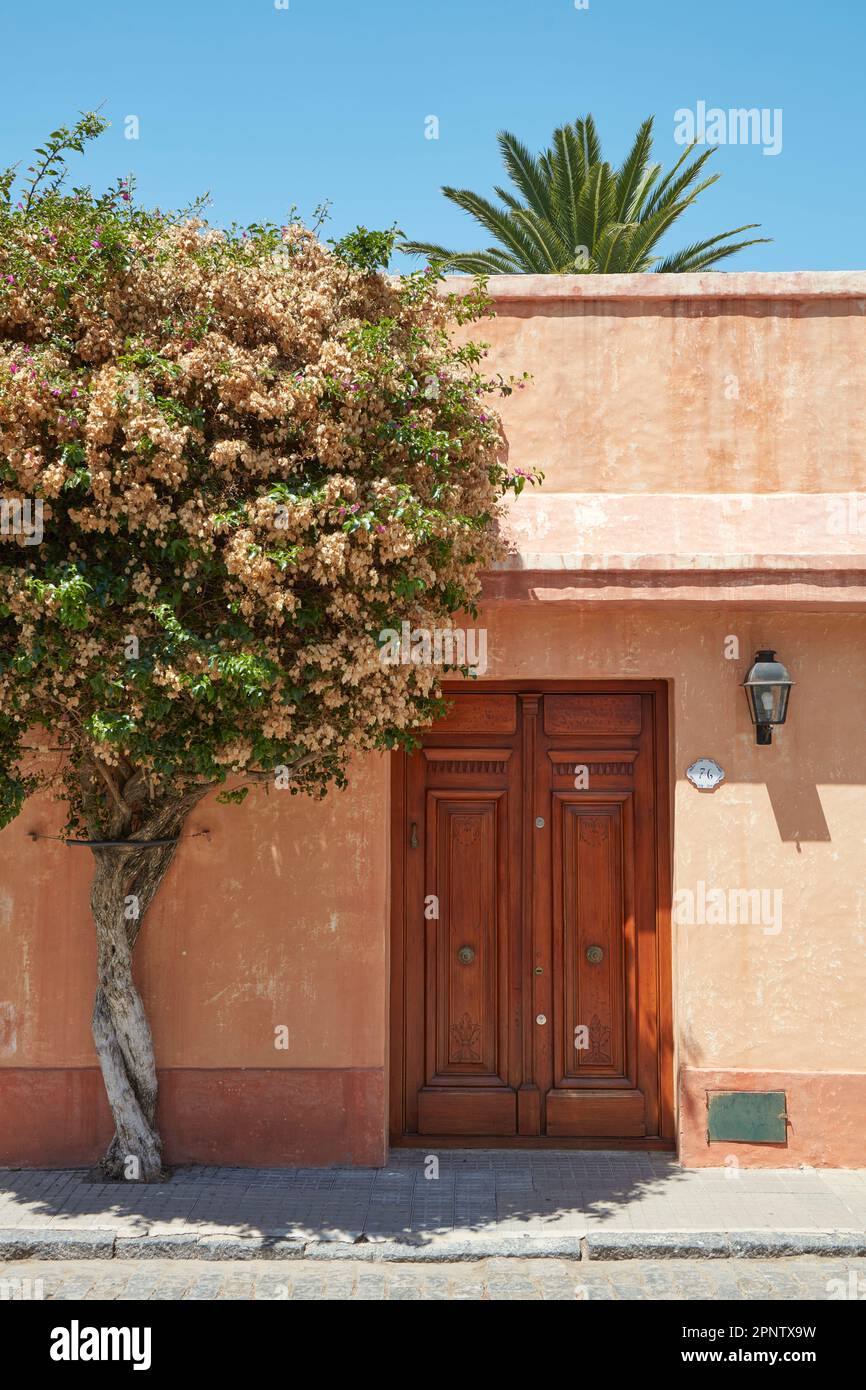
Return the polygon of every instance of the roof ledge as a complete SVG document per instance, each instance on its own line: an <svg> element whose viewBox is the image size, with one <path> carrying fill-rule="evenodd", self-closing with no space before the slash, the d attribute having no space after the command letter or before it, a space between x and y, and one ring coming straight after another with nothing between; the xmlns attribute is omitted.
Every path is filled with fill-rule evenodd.
<svg viewBox="0 0 866 1390"><path fill-rule="evenodd" d="M866 607L866 493L683 494L540 493L525 493L509 504L500 527L509 553L486 578L485 593L503 599L578 599L588 602L613 598L689 602L805 602Z"/></svg>
<svg viewBox="0 0 866 1390"><path fill-rule="evenodd" d="M573 275L509 275L491 276L487 283L487 293L497 303L526 301L555 303L596 300L610 301L689 300L847 300L860 301L857 312L866 312L866 271L711 272L676 274L649 273L616 275L591 274ZM467 291L475 281L471 276L446 276L443 287L447 291Z"/></svg>

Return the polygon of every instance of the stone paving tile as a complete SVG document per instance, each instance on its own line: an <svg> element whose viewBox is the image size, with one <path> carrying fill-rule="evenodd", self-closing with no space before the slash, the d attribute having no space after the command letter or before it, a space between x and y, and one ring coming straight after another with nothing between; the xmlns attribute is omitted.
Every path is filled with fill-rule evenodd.
<svg viewBox="0 0 866 1390"><path fill-rule="evenodd" d="M132 1234L156 1230L223 1231L228 1234L255 1235L267 1230L297 1233L309 1239L356 1236L361 1230L377 1237L463 1228L492 1232L519 1229L539 1234L574 1231L761 1230L863 1231L866 1226L866 1171L682 1169L671 1155L609 1152L434 1151L439 1161L439 1180L427 1180L429 1154L422 1150L395 1150L384 1169L260 1169L192 1167L179 1168L166 1183L147 1188L91 1181L86 1170L0 1170L0 1228L35 1228L74 1232L94 1227Z"/></svg>
<svg viewBox="0 0 866 1390"><path fill-rule="evenodd" d="M139 1263L126 1284L123 1290L118 1296L121 1300L136 1300L149 1298L156 1287L164 1271L155 1268L151 1270L146 1263Z"/></svg>
<svg viewBox="0 0 866 1390"><path fill-rule="evenodd" d="M219 1297L221 1286L219 1278L208 1275L197 1278L188 1286L182 1296L182 1301L209 1301ZM152 1293L137 1295L141 1297L153 1297ZM128 1286L125 1298L131 1297Z"/></svg>
<svg viewBox="0 0 866 1390"><path fill-rule="evenodd" d="M426 1296L418 1283L410 1279L408 1280L394 1280L390 1286L388 1296L388 1301L422 1301Z"/></svg>
<svg viewBox="0 0 866 1390"><path fill-rule="evenodd" d="M81 1301L86 1298L97 1283L99 1270L95 1269L82 1268L64 1278L62 1283L54 1294L54 1298L60 1300Z"/></svg>
<svg viewBox="0 0 866 1390"><path fill-rule="evenodd" d="M383 1270L360 1267L358 1271L353 1295L355 1299L369 1301L382 1301L385 1297L387 1273Z"/></svg>
<svg viewBox="0 0 866 1390"><path fill-rule="evenodd" d="M224 1299L243 1300L253 1300L255 1288L255 1276L247 1271L231 1273L227 1278L222 1281L218 1298Z"/></svg>
<svg viewBox="0 0 866 1390"><path fill-rule="evenodd" d="M170 1274L158 1280L149 1295L149 1300L162 1301L175 1301L182 1300L186 1292L195 1279L194 1271L180 1275ZM106 1298L104 1291L99 1297Z"/></svg>

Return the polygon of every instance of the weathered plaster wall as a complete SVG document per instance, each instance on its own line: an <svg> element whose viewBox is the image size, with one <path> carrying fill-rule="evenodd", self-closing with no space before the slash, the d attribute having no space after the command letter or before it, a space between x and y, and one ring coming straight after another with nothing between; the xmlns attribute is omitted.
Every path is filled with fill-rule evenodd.
<svg viewBox="0 0 866 1390"><path fill-rule="evenodd" d="M675 927L677 1012L681 1063L691 1066L833 1069L860 1066L866 1052L866 881L863 828L866 817L866 749L862 737L862 692L866 686L866 615L761 615L734 610L685 613L622 607L601 611L554 603L542 606L510 605L482 615L488 630L489 678L672 678L675 888L756 888L782 892L781 926L696 925ZM789 721L769 747L757 747L740 683L756 646L776 645L795 676ZM714 756L726 771L726 782L713 794L698 793L685 779L685 768L702 755ZM740 642L740 660L727 660L724 651L731 635Z"/></svg>
<svg viewBox="0 0 866 1390"><path fill-rule="evenodd" d="M164 1069L162 1101L169 1159L212 1158L223 1162L384 1161L383 1131L388 889L388 780L385 759L372 758L354 765L351 790L318 803L282 792L256 793L252 810L218 806L211 799L196 810L137 946L137 975L151 1020L159 1067ZM95 978L95 947L87 912L90 854L49 840L31 842L29 831L55 835L61 823L56 806L34 799L0 840L0 1154L21 1162L35 1141L50 1146L45 1163L99 1155L107 1119L88 1029ZM287 1048L275 1048L276 1028L288 1029Z"/></svg>
<svg viewBox="0 0 866 1390"><path fill-rule="evenodd" d="M866 1164L866 763L862 703L866 682L866 614L768 612L707 606L705 611L549 602L502 605L481 614L488 631L488 678L670 678L675 907L686 917L688 900L676 899L680 889L694 893L696 919L701 890L722 889L728 907L726 923L680 921L673 924L675 1046L681 1083L680 1147L689 1162L721 1163L719 1146L706 1145L706 1089L783 1089L789 1094L789 1150L729 1144L720 1150L751 1164L819 1163ZM776 646L795 677L789 720L769 747L757 747L740 683L755 649ZM686 781L685 770L699 756L713 756L726 771L726 781L712 794L699 793ZM730 890L761 891L762 921L736 907L731 921ZM739 642L740 660L725 659L731 636ZM777 1074L768 1088L764 1072Z"/></svg>
<svg viewBox="0 0 866 1390"><path fill-rule="evenodd" d="M797 1088L808 1087L824 1161L863 1161L866 964L866 875L863 868L866 773L861 694L866 685L866 615L758 615L735 610L688 614L633 608L595 609L552 603L502 605L478 618L488 629L489 678L576 679L646 677L672 679L672 779L674 786L674 888L762 889L770 912L765 923L674 924L674 995L678 1068L684 1072L683 1142L694 1161L720 1161L704 1144L705 1108L694 1101L723 1074L777 1072L776 1087L793 1087L789 1108L802 1141ZM140 941L139 974L165 1079L163 1103L169 1155L237 1162L301 1158L381 1161L384 1156L388 789L385 760L372 758L357 767L351 790L320 804L271 793L247 813L206 803L194 815L189 832L210 831L185 843ZM0 1060L0 1093L18 1114L55 1115L56 1161L69 1154L64 1134L89 1135L99 1151L101 1093L81 1072L94 1064L88 1031L95 956L86 911L88 853L26 838L30 828L47 834L57 821L34 802L0 838L4 908L0 930L0 974L8 1010ZM739 681L755 646L776 644L796 676L789 722L768 749L756 747ZM726 783L712 795L696 793L684 778L685 767L701 755L713 755L726 770ZM749 1161L815 1161L814 1145L756 1152ZM41 1077L38 1096L23 1068L72 1068L76 1080L58 1069ZM290 1032L287 1051L274 1050L274 1029L284 1023ZM741 660L724 659L729 637L739 640ZM726 1084L748 1090L742 1075Z"/></svg>
<svg viewBox="0 0 866 1390"><path fill-rule="evenodd" d="M558 548L560 573L541 583L501 587L478 621L489 628L489 678L664 678L671 682L675 886L781 890L781 930L767 933L761 925L675 926L674 996L682 1153L692 1162L721 1162L704 1138L707 1088L787 1089L792 1126L789 1149L737 1149L744 1162L865 1162L866 954L866 743L863 736L866 630L862 591L852 588L850 555L864 549L865 519L827 593L795 583L750 589L748 566L764 533L770 565L786 554L785 528L755 525L749 494L838 492L865 487L866 281L856 298L846 277L788 277L785 298L773 277L677 277L675 300L652 278L612 287L613 299L547 281L503 287L499 320L485 326L497 370L533 371L535 383L503 404L513 464L546 470L545 494L558 496L554 531L526 526L533 550ZM378 1163L386 1154L389 771L383 758L356 766L350 790L317 804L276 792L245 810L206 803L194 813L185 843L141 935L137 965L162 1070L161 1119L169 1161ZM0 836L0 1162L82 1162L96 1159L111 1129L88 1032L95 953L86 909L89 852L28 838L28 832L57 833L57 809L35 800ZM693 514L705 549L713 544L713 508L718 506L722 538L697 586L647 579L646 602L612 583L606 599L567 587L571 494L706 495L708 510L649 508L615 553L661 557L687 568ZM756 748L739 684L754 648L775 645L797 679L789 723L769 748ZM710 797L684 783L685 767L704 753L723 763L727 783ZM614 546L617 519L601 498L593 564L603 570ZM809 550L810 510L793 499L798 564ZM709 496L715 490L745 496L734 510ZM712 567L730 565L724 588L713 589ZM725 640L739 638L740 660L724 660ZM285 1024L290 1046L274 1049L274 1029ZM665 534L667 515L687 518Z"/></svg>
<svg viewBox="0 0 866 1390"><path fill-rule="evenodd" d="M808 297L825 283L822 276L654 276L669 283L647 287L647 277L503 277L490 280L498 317L468 331L491 344L491 359L502 374L532 372L533 383L504 402L502 410L514 462L541 465L546 473L546 492L819 492L863 488L866 421L866 276L827 277L823 298ZM829 297L844 279L849 283L849 297ZM747 295L749 283L760 282L760 297Z"/></svg>

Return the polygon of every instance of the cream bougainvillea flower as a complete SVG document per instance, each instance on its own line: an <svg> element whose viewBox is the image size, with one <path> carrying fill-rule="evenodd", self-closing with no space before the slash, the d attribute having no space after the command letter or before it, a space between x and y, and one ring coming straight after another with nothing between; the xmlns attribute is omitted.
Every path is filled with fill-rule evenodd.
<svg viewBox="0 0 866 1390"><path fill-rule="evenodd" d="M194 216L179 220L137 210L124 183L102 199L49 191L25 208L7 197L0 215L0 458L4 497L42 499L44 535L38 546L8 528L0 540L0 709L9 752L25 727L46 724L69 752L60 770L73 809L80 809L78 767L93 751L114 768L143 771L166 791L314 757L302 779L312 788L340 776L349 750L387 747L437 711L434 672L377 662L377 634L406 620L428 628L471 606L496 549L494 526L499 499L514 482L503 461L498 419L485 400L497 388L479 372L480 350L451 344L450 325L485 312L481 293L449 298L429 271L400 281L377 272L382 240L361 232L332 247L298 223L226 233ZM6 813L25 785L7 756Z"/></svg>
<svg viewBox="0 0 866 1390"><path fill-rule="evenodd" d="M350 753L405 744L442 709L437 667L379 659L383 632L448 627L460 611L472 611L481 572L497 555L496 520L501 497L527 480L508 469L490 396L511 386L484 377L481 347L456 343L449 330L486 312L481 288L449 296L429 270L403 279L384 275L394 236L361 230L331 245L298 223L221 231L195 215L171 216L138 208L125 180L98 197L83 188L68 194L60 178L66 156L101 131L101 118L86 115L75 128L53 132L20 195L12 172L0 177L0 825L15 816L30 790L52 785L68 806L71 832L97 842L92 897L100 973L92 1027L117 1128L105 1169L125 1176L130 1155L144 1178L159 1175L154 1049L130 963L141 920L168 867L187 814L208 790L237 801L256 780L318 794L343 781Z"/></svg>

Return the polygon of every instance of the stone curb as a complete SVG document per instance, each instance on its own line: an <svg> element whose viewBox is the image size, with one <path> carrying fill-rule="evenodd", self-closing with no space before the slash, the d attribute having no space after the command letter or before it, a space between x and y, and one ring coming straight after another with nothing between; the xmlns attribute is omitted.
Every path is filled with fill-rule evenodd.
<svg viewBox="0 0 866 1390"><path fill-rule="evenodd" d="M833 1256L850 1257L866 1255L866 1234L855 1232L826 1232L798 1231L778 1232L757 1230L733 1232L628 1232L590 1233L585 1238L584 1257L589 1260L666 1259L768 1259L792 1256Z"/></svg>
<svg viewBox="0 0 866 1390"><path fill-rule="evenodd" d="M114 1257L120 1259L194 1259L211 1261L257 1259L300 1259L305 1253L305 1242L299 1239L213 1235L192 1233L117 1236L114 1243Z"/></svg>
<svg viewBox="0 0 866 1390"><path fill-rule="evenodd" d="M421 1238L402 1240L366 1239L352 1245L336 1242L308 1242L304 1252L305 1261L321 1261L356 1259L371 1262L438 1263L472 1261L493 1258L557 1258L582 1259L583 1238L579 1236L541 1237L472 1233L456 1237L438 1237L425 1241Z"/></svg>
<svg viewBox="0 0 866 1390"><path fill-rule="evenodd" d="M681 1232L594 1232L584 1236L530 1236L487 1233L397 1241L386 1239L312 1239L275 1233L251 1236L190 1232L149 1234L121 1233L112 1228L65 1230L39 1228L0 1229L0 1260L162 1259L233 1260L292 1260L325 1261L350 1259L371 1262L439 1263L499 1258L565 1258L588 1261L646 1259L761 1259L804 1256L841 1257L866 1257L866 1233L797 1231Z"/></svg>
<svg viewBox="0 0 866 1390"><path fill-rule="evenodd" d="M67 1231L47 1228L12 1228L0 1230L0 1258L8 1261L27 1259L63 1260L68 1259L113 1259L116 1233L114 1229L96 1228Z"/></svg>

